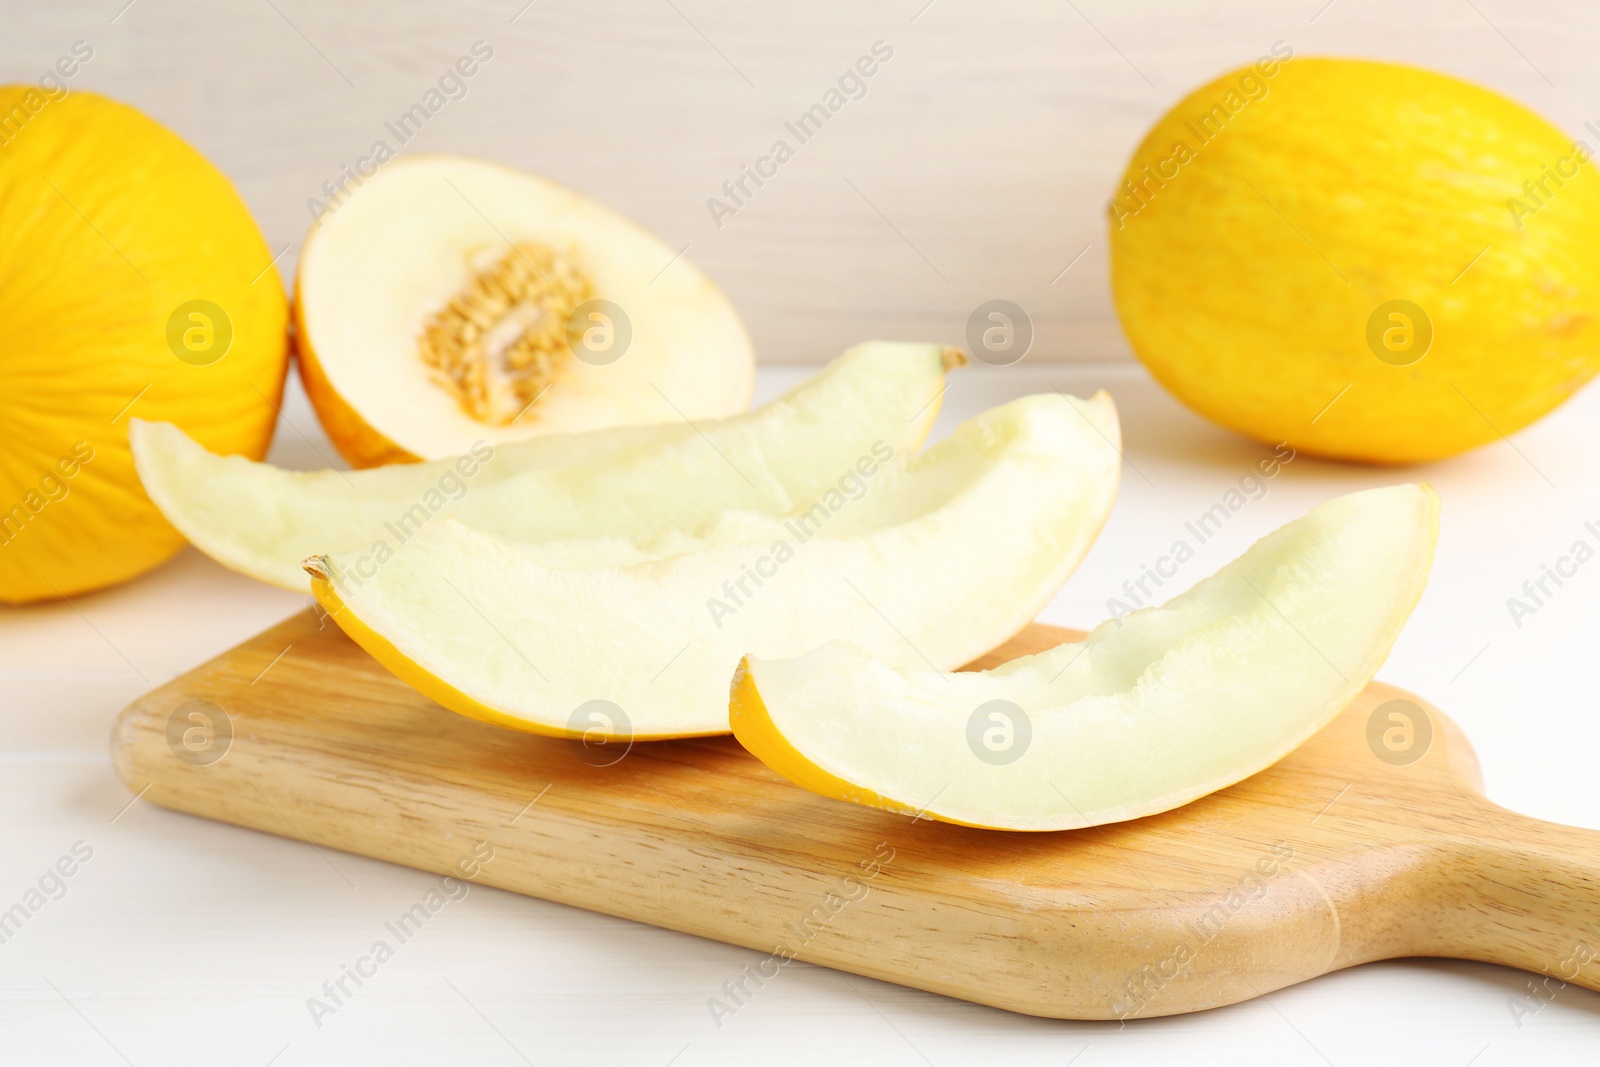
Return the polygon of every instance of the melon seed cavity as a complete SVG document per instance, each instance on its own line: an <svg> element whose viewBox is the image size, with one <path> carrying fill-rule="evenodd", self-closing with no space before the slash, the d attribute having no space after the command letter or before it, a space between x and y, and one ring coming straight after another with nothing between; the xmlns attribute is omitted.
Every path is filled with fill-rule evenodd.
<svg viewBox="0 0 1600 1067"><path fill-rule="evenodd" d="M517 420L551 384L564 361L570 358L570 323L574 310L592 296L590 282L566 255L537 242L520 242L502 254L480 254L473 259L473 274L464 288L424 322L418 350L439 385L452 393L468 416L489 425L506 425Z"/></svg>

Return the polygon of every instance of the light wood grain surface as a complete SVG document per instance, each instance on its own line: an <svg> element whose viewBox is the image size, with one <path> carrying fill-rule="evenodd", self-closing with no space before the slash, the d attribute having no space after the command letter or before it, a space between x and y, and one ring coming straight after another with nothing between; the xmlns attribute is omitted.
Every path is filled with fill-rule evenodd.
<svg viewBox="0 0 1600 1067"><path fill-rule="evenodd" d="M1406 60L1477 80L1526 102L1576 134L1600 113L1600 8L1574 0L1516 4L1501 0L1244 0L1226 3L1005 0L834 0L786 5L714 0L507 0L425 4L97 0L93 3L14 5L2 18L0 69L6 79L35 81L80 39L95 52L69 83L131 101L180 132L232 176L290 269L310 219L307 202L386 137L398 151L458 151L533 169L574 185L641 220L717 278L744 313L764 361L818 362L871 335L961 343L973 308L996 297L1018 303L1035 322L1034 360L1127 358L1107 291L1104 203L1125 161L1151 122L1190 89L1284 41L1299 55L1342 54ZM894 52L816 136L802 145L783 125L820 101L877 41ZM494 53L405 146L384 126L420 101L478 40ZM718 227L706 202L785 137L795 156Z"/></svg>
<svg viewBox="0 0 1600 1067"><path fill-rule="evenodd" d="M138 700L113 729L112 756L125 785L154 804L771 953L716 998L712 1017L732 1016L794 958L1028 1014L1075 1019L1121 1019L1189 1012L1244 1000L1357 963L1430 954L1502 963L1600 989L1600 833L1537 822L1481 798L1478 763L1463 735L1439 711L1399 690L1375 683L1331 725L1272 769L1172 812L1115 826L1049 834L1013 834L934 823L821 798L777 777L728 738L606 745L534 737L454 716L396 680L315 610L306 611ZM989 666L1079 635L1036 623L977 665ZM411 926L403 921L379 941L402 943ZM329 1016L355 990L327 993Z"/></svg>

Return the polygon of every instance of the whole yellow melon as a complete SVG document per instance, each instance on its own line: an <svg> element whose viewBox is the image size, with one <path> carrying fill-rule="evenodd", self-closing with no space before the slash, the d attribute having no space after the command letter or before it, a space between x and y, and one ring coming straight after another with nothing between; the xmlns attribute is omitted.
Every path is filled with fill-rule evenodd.
<svg viewBox="0 0 1600 1067"><path fill-rule="evenodd" d="M286 371L286 297L262 237L229 181L179 137L134 109L88 93L15 86L0 88L0 580L0 600L11 603L74 595L140 575L172 555L184 542L144 494L128 448L128 417L173 421L212 450L261 458L271 440Z"/></svg>
<svg viewBox="0 0 1600 1067"><path fill-rule="evenodd" d="M1512 433L1559 405L1600 368L1600 176L1589 161L1593 150L1504 96L1453 78L1404 66L1355 60L1296 58L1281 43L1272 53L1197 90L1161 119L1139 146L1110 204L1112 280L1119 315L1132 347L1158 380L1199 413L1251 437L1327 456L1386 463L1416 462L1449 456Z"/></svg>

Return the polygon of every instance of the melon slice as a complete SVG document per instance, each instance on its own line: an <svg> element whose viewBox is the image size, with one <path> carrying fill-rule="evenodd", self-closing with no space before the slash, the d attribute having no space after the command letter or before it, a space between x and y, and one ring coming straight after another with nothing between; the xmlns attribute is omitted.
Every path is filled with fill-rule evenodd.
<svg viewBox="0 0 1600 1067"><path fill-rule="evenodd" d="M728 684L745 650L795 656L834 636L847 638L895 665L952 668L1000 643L1029 621L1078 564L1105 520L1114 499L1120 464L1116 415L1108 396L1085 401L1054 395L1027 397L976 417L905 465L870 450L835 469L836 485L807 510L782 518L743 512L726 513L703 529L653 539L623 538L536 545L512 543L451 522L429 525L381 566L350 552L307 560L313 591L340 626L390 670L442 705L466 715L542 734L640 739L728 733ZM680 493L700 492L692 478L672 478Z"/></svg>
<svg viewBox="0 0 1600 1067"><path fill-rule="evenodd" d="M1138 818L1176 807L1265 769L1319 730L1355 697L1381 665L1423 590L1437 537L1437 497L1427 486L1403 485L1337 497L1261 540L1239 558L1172 601L1101 624L1084 639L983 672L944 674L876 655L875 651L832 642L796 659L748 658L734 681L730 722L740 742L768 766L810 790L842 799L969 826L1030 831L1061 830Z"/></svg>
<svg viewBox="0 0 1600 1067"><path fill-rule="evenodd" d="M306 589L301 561L312 553L358 549L377 556L391 553L434 518L452 515L478 529L527 541L561 540L626 534L649 538L667 529L699 526L721 510L736 509L780 515L809 504L873 447L908 454L921 446L940 408L946 370L965 361L958 351L935 345L875 342L854 347L811 378L758 410L719 421L622 428L571 435L552 435L494 447L480 440L459 459L358 471L291 472L238 457L213 455L172 425L134 421L130 433L135 461L147 492L168 520L196 546L228 567L289 589Z"/></svg>
<svg viewBox="0 0 1600 1067"><path fill-rule="evenodd" d="M298 353L306 389L333 444L357 467L460 455L478 440L497 445L539 434L728 416L749 405L755 357L740 318L720 290L675 249L605 206L541 177L481 161L453 156L413 156L390 162L319 216L306 239L298 268L295 305Z"/></svg>

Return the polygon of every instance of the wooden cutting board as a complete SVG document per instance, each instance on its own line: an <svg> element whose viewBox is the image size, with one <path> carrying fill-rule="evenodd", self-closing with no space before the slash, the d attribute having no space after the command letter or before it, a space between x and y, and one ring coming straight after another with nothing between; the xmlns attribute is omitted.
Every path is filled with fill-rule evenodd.
<svg viewBox="0 0 1600 1067"><path fill-rule="evenodd" d="M1600 989L1600 833L1526 819L1482 799L1477 761L1461 732L1429 704L1376 683L1330 726L1271 770L1174 812L1115 826L1049 834L1012 834L964 828L825 800L779 779L728 738L599 747L523 734L457 717L387 674L332 624L308 610L145 696L122 712L111 739L114 762L127 787L166 807L380 859L748 947L759 952L725 1002L729 1011L794 958L1033 1015L1086 1019L1155 1016L1229 1004L1364 961L1420 954L1494 961ZM988 666L1076 635L1036 624L977 665Z"/></svg>

